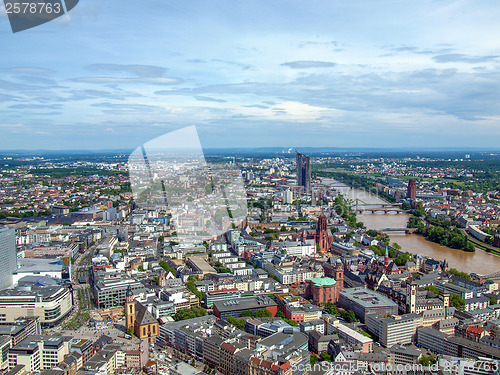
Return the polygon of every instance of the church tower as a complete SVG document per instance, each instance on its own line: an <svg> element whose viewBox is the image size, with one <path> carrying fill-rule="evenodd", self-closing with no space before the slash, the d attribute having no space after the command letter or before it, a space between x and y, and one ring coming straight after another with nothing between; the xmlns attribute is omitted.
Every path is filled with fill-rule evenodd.
<svg viewBox="0 0 500 375"><path fill-rule="evenodd" d="M386 245L386 250L384 260L384 269L385 273L387 273L389 264L389 259L388 248Z"/></svg>
<svg viewBox="0 0 500 375"><path fill-rule="evenodd" d="M135 318L135 304L134 295L130 285L129 286L126 293L125 311L126 325L127 332L128 331L130 327L134 328Z"/></svg>
<svg viewBox="0 0 500 375"><path fill-rule="evenodd" d="M316 231L316 242L319 246L320 251L321 255L330 250L328 234L328 227L327 218L324 214L323 212L319 215L318 219Z"/></svg>
<svg viewBox="0 0 500 375"><path fill-rule="evenodd" d="M340 291L342 291L344 286L344 268L341 259L337 258L336 263L336 270L335 272L336 276L335 278L337 282L339 292Z"/></svg>
<svg viewBox="0 0 500 375"><path fill-rule="evenodd" d="M417 285L415 284L408 283L407 286L407 292L406 301L407 309L407 313L414 313L416 312L417 292Z"/></svg>

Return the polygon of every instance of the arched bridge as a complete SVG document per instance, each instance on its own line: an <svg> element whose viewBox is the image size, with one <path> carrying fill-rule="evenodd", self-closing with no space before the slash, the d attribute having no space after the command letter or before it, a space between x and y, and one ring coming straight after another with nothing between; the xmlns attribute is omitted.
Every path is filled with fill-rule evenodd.
<svg viewBox="0 0 500 375"><path fill-rule="evenodd" d="M483 276L487 279L494 281L500 280L500 271L497 272L489 275Z"/></svg>
<svg viewBox="0 0 500 375"><path fill-rule="evenodd" d="M356 212L359 213L370 213L372 214L380 212L385 214L390 213L394 213L398 214L404 212L400 207L391 205L367 205L365 206L359 206L356 208Z"/></svg>

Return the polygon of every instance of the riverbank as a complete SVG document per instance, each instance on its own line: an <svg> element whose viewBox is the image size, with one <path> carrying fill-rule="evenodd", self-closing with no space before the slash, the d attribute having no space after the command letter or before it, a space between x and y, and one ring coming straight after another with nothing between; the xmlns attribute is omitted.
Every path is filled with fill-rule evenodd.
<svg viewBox="0 0 500 375"><path fill-rule="evenodd" d="M500 257L500 249L484 243L473 237L468 233L464 230L462 230L469 240L470 241L475 245L476 249L479 249L479 251L483 251L492 255Z"/></svg>
<svg viewBox="0 0 500 375"><path fill-rule="evenodd" d="M441 245L427 240L422 236L415 234L390 234L390 239L391 243L395 242L400 245L403 251L430 257L438 260L442 260L446 259L451 268L455 268L469 273L473 272L486 275L497 272L500 268L500 257L484 251L468 252L450 248ZM406 227L409 219L410 215L403 213L396 214L394 213L365 213L357 215L358 220L364 223L367 228L378 230L382 230L386 228L399 228ZM354 201L358 199L368 204L383 204L387 203L380 198L366 191L348 186L335 180L325 178L323 183L328 186L336 190L346 198Z"/></svg>

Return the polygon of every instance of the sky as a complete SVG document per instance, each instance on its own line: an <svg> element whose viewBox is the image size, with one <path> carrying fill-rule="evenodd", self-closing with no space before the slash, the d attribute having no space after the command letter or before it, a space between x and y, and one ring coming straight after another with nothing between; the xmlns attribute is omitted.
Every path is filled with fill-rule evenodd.
<svg viewBox="0 0 500 375"><path fill-rule="evenodd" d="M365 147L369 148L414 147L461 147L500 148L500 0L420 0L416 1L374 0L341 1L251 0L208 1L162 0L81 0L75 8L60 18L26 31L12 33L3 4L0 10L0 150L25 149L117 149L134 148L156 137L195 124L204 147Z"/></svg>

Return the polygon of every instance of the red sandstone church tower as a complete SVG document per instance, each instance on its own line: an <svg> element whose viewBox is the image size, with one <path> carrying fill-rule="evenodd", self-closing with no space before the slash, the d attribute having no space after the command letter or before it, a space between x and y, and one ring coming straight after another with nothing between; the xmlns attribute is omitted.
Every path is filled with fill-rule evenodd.
<svg viewBox="0 0 500 375"><path fill-rule="evenodd" d="M319 251L322 255L330 250L330 242L329 238L328 233L327 219L323 212L319 216L316 231L316 242L319 246Z"/></svg>
<svg viewBox="0 0 500 375"><path fill-rule="evenodd" d="M408 198L414 200L416 199L416 182L414 179L410 179L408 183L406 198Z"/></svg>
<svg viewBox="0 0 500 375"><path fill-rule="evenodd" d="M389 262L389 258L388 249L386 245L386 250L384 260L384 272L387 273L388 273Z"/></svg>

